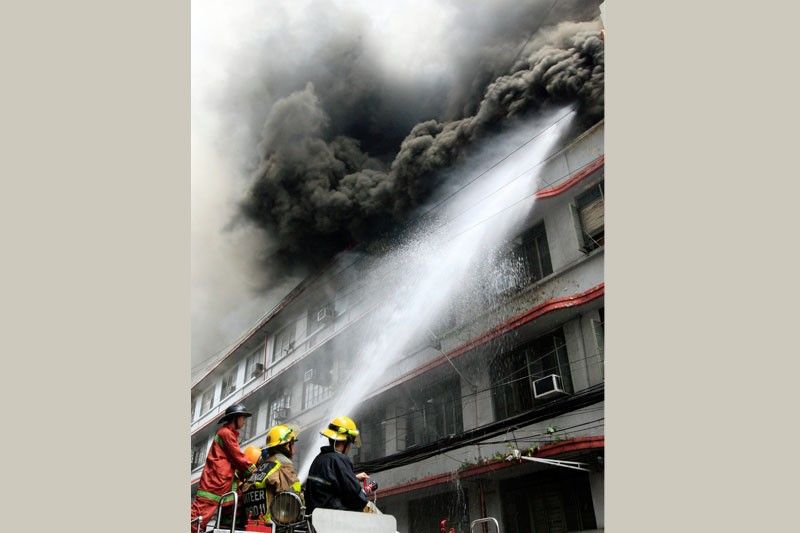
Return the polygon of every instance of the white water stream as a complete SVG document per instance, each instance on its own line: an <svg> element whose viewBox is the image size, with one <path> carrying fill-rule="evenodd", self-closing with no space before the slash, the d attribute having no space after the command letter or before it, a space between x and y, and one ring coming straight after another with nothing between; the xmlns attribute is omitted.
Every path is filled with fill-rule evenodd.
<svg viewBox="0 0 800 533"><path fill-rule="evenodd" d="M565 108L549 114L536 122L542 125L521 140L507 136L490 141L495 145L482 151L487 156L471 158L468 168L459 167L458 172L469 179L480 176L437 209L437 217L427 217L412 234L373 263L363 277L368 299L376 304L368 319L375 325L357 349L355 361L339 395L331 402L328 419L338 415L351 415L368 394L381 384L385 372L405 354L409 345L445 310L457 291L469 280L470 286L489 286L492 279L474 281L475 264L490 260L489 252L512 237L533 207L541 162L553 154L557 143L572 122L575 113ZM299 474L304 481L314 456L313 452L302 458ZM326 443L319 435L320 446ZM513 151L511 155L496 164L501 159Z"/></svg>

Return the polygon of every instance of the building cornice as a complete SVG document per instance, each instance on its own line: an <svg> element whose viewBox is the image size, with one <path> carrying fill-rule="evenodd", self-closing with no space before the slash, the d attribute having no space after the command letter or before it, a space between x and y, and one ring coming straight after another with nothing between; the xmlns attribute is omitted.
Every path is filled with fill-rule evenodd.
<svg viewBox="0 0 800 533"><path fill-rule="evenodd" d="M442 484L450 483L456 479L463 480L519 465L520 463L502 459L482 464L471 466L456 472L450 472L434 475L386 488L380 489L380 496L384 498L415 491ZM544 445L534 452L533 457L545 458L562 456L566 454L600 449L604 448L604 435L599 436L579 437L572 438L556 443Z"/></svg>

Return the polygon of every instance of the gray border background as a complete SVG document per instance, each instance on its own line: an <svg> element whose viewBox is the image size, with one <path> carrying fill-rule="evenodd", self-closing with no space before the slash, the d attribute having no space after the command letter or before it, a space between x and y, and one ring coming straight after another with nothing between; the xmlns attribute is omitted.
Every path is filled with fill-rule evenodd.
<svg viewBox="0 0 800 533"><path fill-rule="evenodd" d="M797 366L797 169L792 164L797 142L796 6L788 3L674 2L660 3L608 0L607 15L607 354L607 527L609 531L786 531L796 529L796 399L792 393ZM0 197L2 260L3 403L6 413L1 470L5 488L7 528L143 532L143 522L153 520L153 531L186 531L188 517L189 279L189 2L76 1L6 5L0 15L2 174Z"/></svg>

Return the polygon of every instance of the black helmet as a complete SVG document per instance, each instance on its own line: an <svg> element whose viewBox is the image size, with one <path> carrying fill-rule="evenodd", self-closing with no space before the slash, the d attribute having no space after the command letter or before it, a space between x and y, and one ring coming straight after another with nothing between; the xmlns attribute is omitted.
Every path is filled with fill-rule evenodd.
<svg viewBox="0 0 800 533"><path fill-rule="evenodd" d="M235 417L242 415L246 417L252 416L252 415L243 404L235 404L230 406L225 410L225 414L220 419L217 424L222 424Z"/></svg>

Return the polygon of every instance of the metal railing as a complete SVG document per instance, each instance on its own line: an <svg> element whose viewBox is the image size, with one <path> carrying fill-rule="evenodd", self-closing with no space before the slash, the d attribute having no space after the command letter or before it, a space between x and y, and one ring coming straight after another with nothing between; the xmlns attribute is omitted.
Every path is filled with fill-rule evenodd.
<svg viewBox="0 0 800 533"><path fill-rule="evenodd" d="M234 504L233 507L233 513L231 522L230 533L234 533L238 504L238 495L236 491L229 491L229 492L222 494L220 498L220 503L218 507L215 526L215 529L221 529L221 519L223 507L222 503L228 495L233 495Z"/></svg>
<svg viewBox="0 0 800 533"><path fill-rule="evenodd" d="M471 523L470 528L470 532L472 532L475 526L479 524L488 523L493 523L496 529L497 533L500 533L500 529L498 521L492 517L484 518L475 520Z"/></svg>

